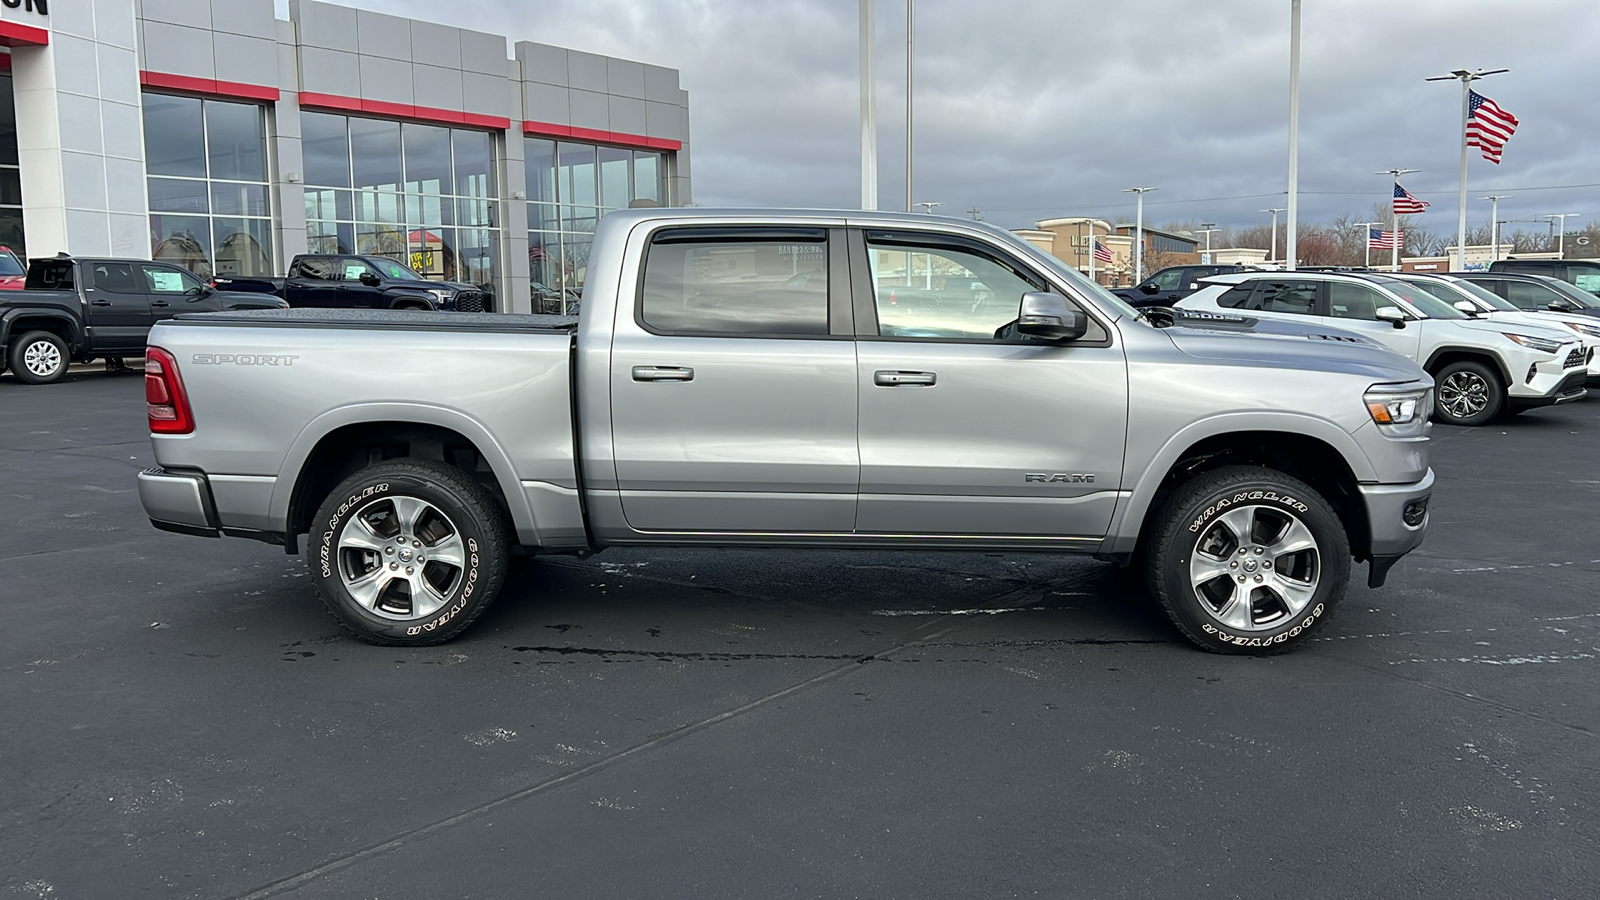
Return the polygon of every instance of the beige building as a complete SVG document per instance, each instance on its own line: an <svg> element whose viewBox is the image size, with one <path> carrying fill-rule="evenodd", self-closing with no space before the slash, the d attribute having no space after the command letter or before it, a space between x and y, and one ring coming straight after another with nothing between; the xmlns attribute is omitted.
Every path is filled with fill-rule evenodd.
<svg viewBox="0 0 1600 900"><path fill-rule="evenodd" d="M1116 286L1130 284L1133 267L1133 237L1127 233L1118 233L1119 229L1104 220L1085 217L1064 217L1037 221L1035 229L1016 229L1014 233L1086 274L1093 271L1096 281L1103 285ZM1109 262L1093 259L1093 245L1096 240L1110 252L1113 259Z"/></svg>

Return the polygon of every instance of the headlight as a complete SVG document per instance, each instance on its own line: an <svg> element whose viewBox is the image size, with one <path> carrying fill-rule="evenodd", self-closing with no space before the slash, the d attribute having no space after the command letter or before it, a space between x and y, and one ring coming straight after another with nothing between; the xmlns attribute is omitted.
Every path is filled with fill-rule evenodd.
<svg viewBox="0 0 1600 900"><path fill-rule="evenodd" d="M1554 353L1561 347L1561 341L1543 338L1527 335L1512 333L1501 333L1507 338L1520 345L1539 352Z"/></svg>
<svg viewBox="0 0 1600 900"><path fill-rule="evenodd" d="M454 292L447 289L429 289L428 292L432 294L440 305L444 305L454 296Z"/></svg>
<svg viewBox="0 0 1600 900"><path fill-rule="evenodd" d="M1425 433L1427 421L1433 409L1433 389L1395 390L1379 387L1365 392L1364 399L1367 409L1373 421L1386 436L1397 438L1420 436Z"/></svg>
<svg viewBox="0 0 1600 900"><path fill-rule="evenodd" d="M1582 335L1593 338L1600 339L1600 327L1568 322L1564 322L1563 324Z"/></svg>

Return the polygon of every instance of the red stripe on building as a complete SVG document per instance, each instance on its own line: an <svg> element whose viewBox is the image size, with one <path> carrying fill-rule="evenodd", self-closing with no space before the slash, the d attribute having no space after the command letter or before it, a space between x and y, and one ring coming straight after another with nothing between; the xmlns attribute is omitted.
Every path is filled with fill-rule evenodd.
<svg viewBox="0 0 1600 900"><path fill-rule="evenodd" d="M362 99L303 91L298 97L301 108L339 111L447 125L461 125L491 130L507 130L510 126L510 118L419 106Z"/></svg>
<svg viewBox="0 0 1600 900"><path fill-rule="evenodd" d="M24 46L46 46L49 42L49 32L44 29L7 21L0 21L0 45L13 47Z"/></svg>
<svg viewBox="0 0 1600 900"><path fill-rule="evenodd" d="M265 86L146 71L140 71L140 82L142 86L157 89L178 91L209 96L260 101L275 102L280 99L280 91L276 88Z"/></svg>
<svg viewBox="0 0 1600 900"><path fill-rule="evenodd" d="M571 138L600 143L611 144L639 149L678 151L682 149L682 141L650 137L628 133L583 128L531 121L523 121L523 133L530 135L559 138Z"/></svg>

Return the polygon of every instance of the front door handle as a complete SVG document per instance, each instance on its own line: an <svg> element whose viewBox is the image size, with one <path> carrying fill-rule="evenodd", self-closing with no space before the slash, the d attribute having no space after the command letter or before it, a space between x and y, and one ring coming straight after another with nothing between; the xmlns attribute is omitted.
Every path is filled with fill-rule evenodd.
<svg viewBox="0 0 1600 900"><path fill-rule="evenodd" d="M91 301L91 305L102 306L109 306L113 305L111 301L105 300L98 299Z"/></svg>
<svg viewBox="0 0 1600 900"><path fill-rule="evenodd" d="M167 307L170 305L167 301L161 300L153 300L150 305L153 307L162 308Z"/></svg>
<svg viewBox="0 0 1600 900"><path fill-rule="evenodd" d="M928 372L896 371L881 370L874 373L874 384L878 386L932 386L936 384L936 373Z"/></svg>
<svg viewBox="0 0 1600 900"><path fill-rule="evenodd" d="M694 373L692 368L684 367L654 366L633 366L632 371L632 379L637 382L683 382L692 381Z"/></svg>

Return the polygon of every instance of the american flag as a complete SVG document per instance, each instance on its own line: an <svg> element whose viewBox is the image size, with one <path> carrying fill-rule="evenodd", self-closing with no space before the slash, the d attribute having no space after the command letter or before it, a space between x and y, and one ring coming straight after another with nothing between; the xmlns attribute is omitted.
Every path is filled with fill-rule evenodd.
<svg viewBox="0 0 1600 900"><path fill-rule="evenodd" d="M1099 262L1108 263L1112 263L1114 259L1112 252L1104 245L1095 240L1093 250L1093 258Z"/></svg>
<svg viewBox="0 0 1600 900"><path fill-rule="evenodd" d="M1466 131L1467 146L1480 148L1484 159L1499 165L1504 144L1514 134L1519 119L1502 109L1493 101L1473 91L1469 91L1469 116Z"/></svg>
<svg viewBox="0 0 1600 900"><path fill-rule="evenodd" d="M1418 199L1396 182L1394 186L1393 201L1393 210L1396 215L1422 214L1431 203Z"/></svg>
<svg viewBox="0 0 1600 900"><path fill-rule="evenodd" d="M1392 231L1373 229L1369 229L1368 249L1392 249L1398 247L1403 247L1403 229Z"/></svg>

